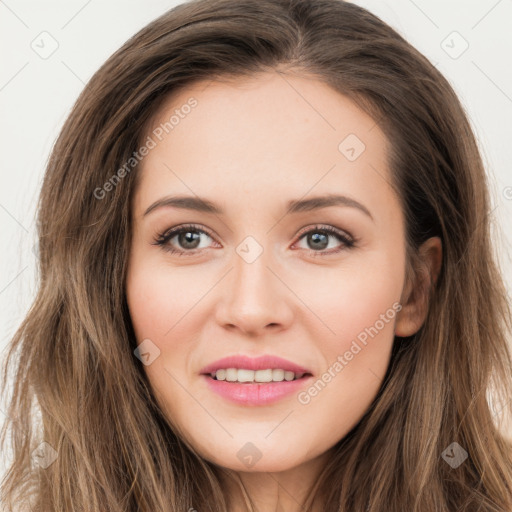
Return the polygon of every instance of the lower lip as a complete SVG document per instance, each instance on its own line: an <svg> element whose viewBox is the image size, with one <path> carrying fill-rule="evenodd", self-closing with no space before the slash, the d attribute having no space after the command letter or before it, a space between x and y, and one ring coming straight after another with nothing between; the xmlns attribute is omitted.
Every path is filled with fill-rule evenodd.
<svg viewBox="0 0 512 512"><path fill-rule="evenodd" d="M287 381L263 383L242 383L216 380L208 375L202 375L210 389L222 397L238 404L254 406L271 404L299 391L307 383L312 379L312 375L291 381Z"/></svg>

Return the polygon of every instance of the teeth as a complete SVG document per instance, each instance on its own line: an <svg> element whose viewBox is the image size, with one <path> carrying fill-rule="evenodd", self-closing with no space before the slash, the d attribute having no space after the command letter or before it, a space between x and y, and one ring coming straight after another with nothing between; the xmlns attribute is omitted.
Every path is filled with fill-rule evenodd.
<svg viewBox="0 0 512 512"><path fill-rule="evenodd" d="M272 372L272 380L280 382L280 381L284 380L285 371L281 369L273 369Z"/></svg>
<svg viewBox="0 0 512 512"><path fill-rule="evenodd" d="M234 368L228 368L230 369L226 369L226 380L232 382L237 380L238 378L238 370Z"/></svg>
<svg viewBox="0 0 512 512"><path fill-rule="evenodd" d="M275 369L253 370L230 368L225 369L218 369L217 371L210 374L212 378L216 378L216 380L225 380L231 382L256 382L260 383L273 382L290 381L301 378L304 374L300 373L295 374L294 372L281 369Z"/></svg>
<svg viewBox="0 0 512 512"><path fill-rule="evenodd" d="M253 370L237 369L238 375L238 381L241 382L253 382L254 380L255 375L255 371Z"/></svg>
<svg viewBox="0 0 512 512"><path fill-rule="evenodd" d="M284 374L284 379L288 381L289 381L293 380L294 376L294 373L290 371L285 371Z"/></svg>
<svg viewBox="0 0 512 512"><path fill-rule="evenodd" d="M273 374L271 369L267 369L265 370L260 370L254 371L254 381L259 382L271 382L273 379Z"/></svg>
<svg viewBox="0 0 512 512"><path fill-rule="evenodd" d="M217 380L226 380L226 370L224 369L218 369L213 375L212 373L212 377L216 376L217 378Z"/></svg>

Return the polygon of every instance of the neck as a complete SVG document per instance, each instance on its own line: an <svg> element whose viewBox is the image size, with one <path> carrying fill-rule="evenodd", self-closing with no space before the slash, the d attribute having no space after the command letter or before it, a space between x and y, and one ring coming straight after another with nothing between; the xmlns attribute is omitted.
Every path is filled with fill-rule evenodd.
<svg viewBox="0 0 512 512"><path fill-rule="evenodd" d="M323 507L320 498L313 499L313 494L319 481L319 475L325 467L331 455L331 450L317 457L287 470L275 472L240 472L224 469L223 474L223 486L227 491L229 512L323 512ZM254 509L250 506L252 501Z"/></svg>

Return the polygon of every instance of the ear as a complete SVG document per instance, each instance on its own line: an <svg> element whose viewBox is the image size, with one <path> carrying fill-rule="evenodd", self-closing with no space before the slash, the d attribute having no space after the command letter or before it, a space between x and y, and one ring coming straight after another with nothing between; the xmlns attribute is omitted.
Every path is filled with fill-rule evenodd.
<svg viewBox="0 0 512 512"><path fill-rule="evenodd" d="M396 335L402 337L412 336L420 329L424 322L428 311L429 300L429 294L431 289L436 283L441 270L442 260L442 243L440 237L431 237L421 245L418 251L418 256L419 262L418 267L414 272L412 278L408 279L404 287L400 301L402 308L396 317L395 330Z"/></svg>

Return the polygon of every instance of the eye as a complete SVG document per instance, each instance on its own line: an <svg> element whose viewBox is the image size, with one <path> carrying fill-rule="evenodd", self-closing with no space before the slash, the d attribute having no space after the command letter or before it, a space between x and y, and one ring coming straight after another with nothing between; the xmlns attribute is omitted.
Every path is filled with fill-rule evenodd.
<svg viewBox="0 0 512 512"><path fill-rule="evenodd" d="M311 250L314 255L328 255L337 253L345 249L349 249L355 246L355 240L349 235L331 226L315 226L314 228L302 233L299 238L299 240L305 239L307 244L312 248ZM334 250L326 251L324 250L330 247L329 238L336 238L342 245Z"/></svg>
<svg viewBox="0 0 512 512"><path fill-rule="evenodd" d="M152 244L161 246L162 249L173 254L182 255L186 254L189 255L194 254L206 247L201 246L201 237L204 236L211 239L213 237L205 230L191 224L171 229L158 235ZM174 245L173 244L173 239L176 239ZM177 244L179 247L175 248Z"/></svg>
<svg viewBox="0 0 512 512"><path fill-rule="evenodd" d="M152 245L160 245L164 251L181 256L182 255L193 255L208 247L208 244L201 246L201 236L212 239L212 235L204 229L192 224L173 228L157 235ZM317 256L325 256L337 253L355 246L355 240L349 235L331 226L317 226L304 232L299 237L299 241L306 238L306 243L311 245L310 252ZM333 250L325 251L329 246L329 240L334 238L341 242L341 246Z"/></svg>

